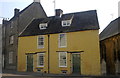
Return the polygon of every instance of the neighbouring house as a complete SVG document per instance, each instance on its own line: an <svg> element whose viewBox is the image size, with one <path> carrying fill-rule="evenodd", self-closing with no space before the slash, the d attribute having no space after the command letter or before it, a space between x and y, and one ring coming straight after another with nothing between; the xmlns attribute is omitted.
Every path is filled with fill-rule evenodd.
<svg viewBox="0 0 120 78"><path fill-rule="evenodd" d="M101 74L100 65L100 60L99 41L99 27L97 15L96 10L92 10L88 11L80 12L65 14L62 13L64 12L60 9L56 9L56 14L57 15L46 18L41 19L34 19L25 29L19 36L18 45L18 71L29 71L46 73L61 74L68 74L77 73L83 75L99 75Z"/></svg>
<svg viewBox="0 0 120 78"><path fill-rule="evenodd" d="M102 67L104 71L102 72L109 74L113 74L120 73L120 17L116 19L111 22L110 23L100 34L100 40L101 54L101 61Z"/></svg>
<svg viewBox="0 0 120 78"><path fill-rule="evenodd" d="M17 57L18 53L17 55L18 45L18 36L20 33L21 32L25 29L34 18L46 18L47 16L41 5L42 4L38 1L40 0L34 0L34 2L32 3L24 9L20 11L19 9L14 9L14 16L9 20L5 20L4 18L3 22L2 33L3 31L3 36L2 40L3 44L2 43L3 47L2 49L4 60L4 68L7 69L11 69L16 70L17 68L17 59L18 55Z"/></svg>

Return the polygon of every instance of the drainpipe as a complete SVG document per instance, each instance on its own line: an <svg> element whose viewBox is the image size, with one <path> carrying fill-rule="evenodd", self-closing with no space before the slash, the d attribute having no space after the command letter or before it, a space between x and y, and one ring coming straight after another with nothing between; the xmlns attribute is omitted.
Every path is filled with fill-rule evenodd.
<svg viewBox="0 0 120 78"><path fill-rule="evenodd" d="M49 55L50 49L50 35L48 35L48 74L50 71L49 72L50 65L49 63L51 62L49 62L50 60L50 53Z"/></svg>

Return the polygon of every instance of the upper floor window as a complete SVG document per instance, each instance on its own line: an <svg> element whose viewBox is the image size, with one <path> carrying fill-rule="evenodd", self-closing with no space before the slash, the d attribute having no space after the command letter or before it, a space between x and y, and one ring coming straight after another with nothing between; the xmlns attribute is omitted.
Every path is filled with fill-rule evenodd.
<svg viewBox="0 0 120 78"><path fill-rule="evenodd" d="M59 42L59 47L66 47L67 45L67 43L66 34L64 33L60 34L59 33L59 38L58 42L59 40L58 44Z"/></svg>
<svg viewBox="0 0 120 78"><path fill-rule="evenodd" d="M11 21L10 28L13 28L14 23L12 22L14 21Z"/></svg>
<svg viewBox="0 0 120 78"><path fill-rule="evenodd" d="M47 23L43 23L39 24L40 31L41 30L48 28L47 27Z"/></svg>
<svg viewBox="0 0 120 78"><path fill-rule="evenodd" d="M71 20L63 20L62 22L62 26L65 27L66 26L70 26L71 24Z"/></svg>
<svg viewBox="0 0 120 78"><path fill-rule="evenodd" d="M14 40L14 36L12 36L14 35L10 36L10 44L13 44Z"/></svg>
<svg viewBox="0 0 120 78"><path fill-rule="evenodd" d="M38 53L37 56L37 66L40 67L44 67L44 61L45 55L44 57L45 53Z"/></svg>
<svg viewBox="0 0 120 78"><path fill-rule="evenodd" d="M44 36L42 35L40 36L38 36L38 48L44 48Z"/></svg>
<svg viewBox="0 0 120 78"><path fill-rule="evenodd" d="M9 52L9 64L12 64L13 62L13 52Z"/></svg>
<svg viewBox="0 0 120 78"><path fill-rule="evenodd" d="M59 52L59 67L67 67L67 52Z"/></svg>

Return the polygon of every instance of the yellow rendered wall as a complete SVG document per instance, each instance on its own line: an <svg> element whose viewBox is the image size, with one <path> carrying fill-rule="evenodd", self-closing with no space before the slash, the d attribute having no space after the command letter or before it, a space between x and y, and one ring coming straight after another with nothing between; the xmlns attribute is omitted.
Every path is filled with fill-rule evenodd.
<svg viewBox="0 0 120 78"><path fill-rule="evenodd" d="M47 71L48 67L48 46L47 48L48 43L47 36L44 36L45 40L45 44L44 42L45 45L43 49L38 49L37 46L37 36L29 36L25 37L19 37L18 46L18 69L17 67L18 71L26 71L26 54L24 53L34 53L41 52L45 52L45 65L44 63L45 67L44 68L42 67L37 67L37 54L35 54L33 55L34 63L33 61L34 65L34 71L36 72L37 71L36 68L43 68L42 71L42 72L46 71L49 72Z"/></svg>
<svg viewBox="0 0 120 78"><path fill-rule="evenodd" d="M100 65L100 60L99 43L99 37L98 30L89 30L91 31L86 31L72 32L66 33L67 37L67 47L65 48L59 48L58 45L58 39L59 35L57 34L50 34L50 53L49 51L50 55L49 56L50 56L49 60L50 64L50 73L59 74L61 74L61 70L66 70L68 71L67 74L71 74L72 73L71 68L72 65L70 59L71 61L71 53L67 53L67 67L59 67L59 52L57 51L71 51L69 52L76 51L85 51L81 53L80 52L81 64L81 74L84 75L99 75L101 74ZM48 40L48 35L45 35L45 48L43 49L37 49L37 36L23 37L19 37L18 52L18 70L21 71L25 71L26 69L25 53L32 53L37 52L46 51L45 58L45 66L43 70L43 72L46 71L48 71ZM34 68L36 68L37 61L37 57L35 54L34 56ZM36 69L33 70L36 71Z"/></svg>
<svg viewBox="0 0 120 78"><path fill-rule="evenodd" d="M50 37L50 61L51 59L50 64L50 73L57 73L55 74L61 73L61 70L68 70L68 72L66 73L70 74L72 72L70 66L71 68L71 64L72 65L70 60L71 60L70 56L72 55L69 53L67 53L67 64L68 66L63 68L62 66L60 69L58 59L59 59L58 56L59 58L59 53L55 51L71 51L69 52L76 51L85 51L81 53L80 52L81 64L81 74L86 75L99 75L101 74L100 65L100 59L99 44L99 37L98 30L92 30L90 31L86 31L76 32L72 32L66 33L67 37L67 47L65 48L58 48L58 36L60 35L56 34L52 34Z"/></svg>

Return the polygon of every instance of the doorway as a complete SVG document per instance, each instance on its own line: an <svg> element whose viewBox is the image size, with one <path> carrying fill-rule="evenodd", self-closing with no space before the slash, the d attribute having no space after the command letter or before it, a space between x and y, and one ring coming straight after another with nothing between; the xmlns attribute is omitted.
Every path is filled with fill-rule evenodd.
<svg viewBox="0 0 120 78"><path fill-rule="evenodd" d="M81 74L80 67L80 53L72 53L72 69L73 73L76 73Z"/></svg>
<svg viewBox="0 0 120 78"><path fill-rule="evenodd" d="M27 57L26 62L27 60L27 70L28 72L32 72L33 70L33 54L28 54Z"/></svg>

